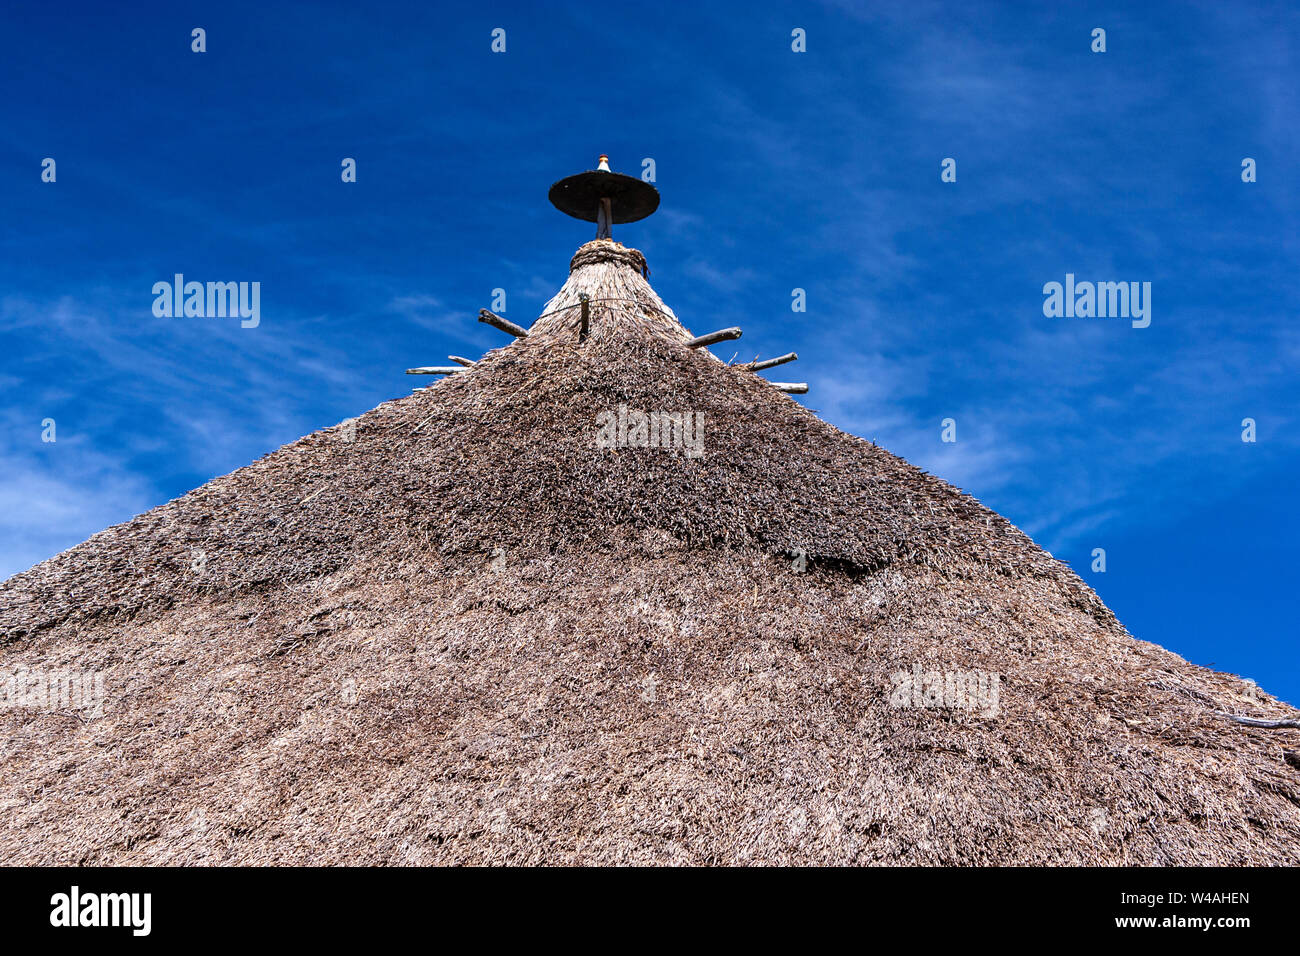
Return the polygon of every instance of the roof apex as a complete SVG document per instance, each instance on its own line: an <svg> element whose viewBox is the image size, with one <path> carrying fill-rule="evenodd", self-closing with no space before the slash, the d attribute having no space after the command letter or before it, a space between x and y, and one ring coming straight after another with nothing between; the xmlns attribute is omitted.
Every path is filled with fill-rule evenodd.
<svg viewBox="0 0 1300 956"><path fill-rule="evenodd" d="M584 295L588 306L591 334L599 336L623 328L635 326L656 335L685 343L692 338L675 314L660 298L648 282L649 270L644 255L638 250L609 239L596 239L582 245L571 258L569 278L553 298L546 303L540 316L530 329L530 336L552 334L577 339L581 322L581 310Z"/></svg>

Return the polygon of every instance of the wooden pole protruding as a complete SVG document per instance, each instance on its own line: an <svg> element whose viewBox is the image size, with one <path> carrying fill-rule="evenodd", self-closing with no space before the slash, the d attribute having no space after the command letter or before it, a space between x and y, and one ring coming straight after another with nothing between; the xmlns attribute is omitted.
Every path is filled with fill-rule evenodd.
<svg viewBox="0 0 1300 956"><path fill-rule="evenodd" d="M793 394L804 394L808 392L808 385L805 383L795 383L771 382L772 387L780 391Z"/></svg>
<svg viewBox="0 0 1300 956"><path fill-rule="evenodd" d="M723 341L737 339L742 336L742 330L737 327L724 329L691 339L686 345L690 348L698 348L714 344Z"/></svg>
<svg viewBox="0 0 1300 956"><path fill-rule="evenodd" d="M459 366L447 366L443 367L419 367L406 370L406 374L450 375L462 372L463 368Z"/></svg>
<svg viewBox="0 0 1300 956"><path fill-rule="evenodd" d="M464 367L473 367L476 363L475 361L462 357L454 355L449 355L448 358L452 361Z"/></svg>
<svg viewBox="0 0 1300 956"><path fill-rule="evenodd" d="M596 214L598 227L596 239L612 239L612 200L608 197L602 197L599 201Z"/></svg>
<svg viewBox="0 0 1300 956"><path fill-rule="evenodd" d="M479 321L493 326L518 338L526 337L528 333L525 329L486 309L481 309L478 317Z"/></svg>
<svg viewBox="0 0 1300 956"><path fill-rule="evenodd" d="M1242 725L1266 729L1280 729L1284 728L1295 729L1300 728L1300 721L1289 719L1267 719L1255 718L1223 712L1216 712L1217 716L1222 716Z"/></svg>
<svg viewBox="0 0 1300 956"><path fill-rule="evenodd" d="M792 352L781 356L755 363L753 367L754 371L758 371L770 368L796 360L798 357L796 353Z"/></svg>

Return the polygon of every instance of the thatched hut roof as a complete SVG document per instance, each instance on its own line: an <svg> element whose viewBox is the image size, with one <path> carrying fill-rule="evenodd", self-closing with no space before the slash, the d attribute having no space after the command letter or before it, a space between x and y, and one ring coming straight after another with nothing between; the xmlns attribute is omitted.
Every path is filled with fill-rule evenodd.
<svg viewBox="0 0 1300 956"><path fill-rule="evenodd" d="M1295 719L1297 712L1238 678L1208 671L1130 636L1079 577L977 501L872 444L838 431L743 367L685 346L690 336L649 286L640 254L605 239L580 248L568 280L527 335L432 387L372 409L349 426L322 430L78 546L0 585L0 667L92 670L104 674L104 715L14 709L0 712L0 863L706 863L1300 863L1300 773L1286 755L1300 748L1300 731L1244 728L1218 712ZM696 458L651 447L599 447L596 417L620 407L702 414L705 452ZM891 701L900 672L997 675L997 712ZM589 297L590 334L579 342L580 294Z"/></svg>

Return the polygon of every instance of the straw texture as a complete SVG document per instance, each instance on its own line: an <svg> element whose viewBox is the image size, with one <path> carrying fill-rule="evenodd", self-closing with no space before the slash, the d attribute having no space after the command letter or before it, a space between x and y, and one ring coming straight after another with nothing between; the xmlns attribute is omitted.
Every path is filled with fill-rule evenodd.
<svg viewBox="0 0 1300 956"><path fill-rule="evenodd" d="M105 674L105 713L0 711L0 863L483 863L1300 864L1300 772L1286 760L1300 732L1238 726L1216 711L1287 720L1298 712L1236 677L1207 671L1129 635L1079 577L978 501L867 442L838 431L749 371L683 345L692 337L649 286L641 254L604 239L580 248L567 281L528 334L433 387L379 406L346 427L327 428L92 539L0 585L0 666L96 670ZM653 447L599 447L597 417L622 406L702 415L705 454L694 458ZM895 674L913 669L993 673L1002 681L998 711L890 706ZM580 295L589 296L590 334L579 343Z"/></svg>

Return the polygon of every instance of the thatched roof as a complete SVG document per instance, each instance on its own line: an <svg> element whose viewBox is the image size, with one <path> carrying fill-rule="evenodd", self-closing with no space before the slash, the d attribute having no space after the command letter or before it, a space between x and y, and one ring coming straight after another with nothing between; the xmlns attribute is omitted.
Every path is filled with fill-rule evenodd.
<svg viewBox="0 0 1300 956"><path fill-rule="evenodd" d="M1236 677L1210 672L1130 636L1082 580L981 503L869 443L836 430L753 374L684 344L690 336L647 284L640 253L600 240L579 249L568 281L529 333L448 380L365 413L349 428L325 429L90 540L0 585L0 667L102 671L107 698L102 717L19 709L0 713L0 863L120 863L785 862L794 863L1300 863L1300 773L1286 755L1300 748L1300 731L1243 728L1217 712L1293 719L1298 713ZM694 458L648 447L599 448L596 416L619 407L703 414L706 453ZM895 675L913 670L999 675L997 711L894 705ZM579 293L590 296L590 336L578 342Z"/></svg>

